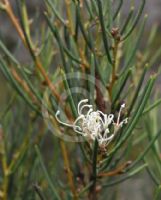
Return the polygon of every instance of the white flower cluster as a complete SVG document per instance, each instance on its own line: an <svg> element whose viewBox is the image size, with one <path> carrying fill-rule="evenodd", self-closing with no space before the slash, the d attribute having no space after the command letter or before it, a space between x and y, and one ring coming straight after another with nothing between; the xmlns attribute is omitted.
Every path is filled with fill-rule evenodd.
<svg viewBox="0 0 161 200"><path fill-rule="evenodd" d="M93 106L88 104L88 99L83 99L85 100L81 100L78 104L78 116L74 123L72 124L68 124L61 121L58 117L60 113L59 109L58 111L57 111L55 116L58 122L66 126L71 127L75 130L74 131L91 140L97 140L100 147L106 147L111 141L114 137L116 133L123 125L127 123L128 119L128 118L123 119L125 120L120 121L121 113L122 110L125 106L125 104L122 104L119 111L117 120L115 123L114 119L114 115L112 114L108 114L110 115L105 114L99 110L95 111L93 110ZM113 124L113 131L111 134L109 126Z"/></svg>

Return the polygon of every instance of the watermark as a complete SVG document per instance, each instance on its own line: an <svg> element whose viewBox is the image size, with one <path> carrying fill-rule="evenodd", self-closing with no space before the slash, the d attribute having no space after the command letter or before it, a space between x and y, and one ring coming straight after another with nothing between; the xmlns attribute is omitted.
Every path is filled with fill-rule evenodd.
<svg viewBox="0 0 161 200"><path fill-rule="evenodd" d="M78 102L82 100L83 99L88 99L89 101L94 103L93 99L95 98L95 88L99 88L99 91L103 97L108 97L107 90L101 81L100 81L93 76L78 72L74 72L76 73L70 73L66 74L65 79L60 75L53 81L53 84L59 92L61 101L57 102L50 89L48 87L44 93L42 103L42 114L45 122L48 128L55 136L60 138L65 141L72 142L83 142L87 139L78 133L74 132L74 130L70 127L66 127L58 123L55 117L55 115L58 110L60 111L60 116L61 120L66 122L66 123L70 124L74 123L75 118L73 121L71 121L72 111L70 108L70 104L67 103L67 102L71 96L75 105L76 111L78 111L77 108ZM65 87L65 83L69 86L70 90ZM70 112L70 117L68 116L67 111ZM92 106L96 109L95 105ZM67 107L68 104L68 109Z"/></svg>

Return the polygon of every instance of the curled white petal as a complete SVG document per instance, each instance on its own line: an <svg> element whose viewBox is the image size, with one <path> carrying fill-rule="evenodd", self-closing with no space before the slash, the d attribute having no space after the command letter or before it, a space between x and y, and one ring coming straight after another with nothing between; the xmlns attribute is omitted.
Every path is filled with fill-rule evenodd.
<svg viewBox="0 0 161 200"><path fill-rule="evenodd" d="M84 115L80 115L75 121L74 123L74 127L78 122L79 120L83 120L84 119Z"/></svg>
<svg viewBox="0 0 161 200"><path fill-rule="evenodd" d="M82 103L87 103L88 101L88 99L83 99L85 100L81 100L78 104L78 108L77 106L78 112L78 114L81 115L80 112L80 108Z"/></svg>
<svg viewBox="0 0 161 200"><path fill-rule="evenodd" d="M82 129L78 126L73 126L73 130L78 133L82 135L83 135Z"/></svg>
<svg viewBox="0 0 161 200"><path fill-rule="evenodd" d="M118 126L122 127L124 125L122 124L127 124L128 122L128 118L126 118L118 124L120 125Z"/></svg>
<svg viewBox="0 0 161 200"><path fill-rule="evenodd" d="M106 121L106 127L107 127L114 122L114 115L113 114L109 114Z"/></svg>
<svg viewBox="0 0 161 200"><path fill-rule="evenodd" d="M125 103L124 103L120 106L123 108L125 108Z"/></svg>
<svg viewBox="0 0 161 200"><path fill-rule="evenodd" d="M68 124L62 121L58 118L58 116L60 113L60 111L58 110L55 115L56 118L59 123L65 126L72 127L74 126L72 124Z"/></svg>
<svg viewBox="0 0 161 200"><path fill-rule="evenodd" d="M92 107L92 105L90 105L86 104L88 105L84 105L80 108L79 113L79 115L81 115L84 108L88 108L91 109Z"/></svg>
<svg viewBox="0 0 161 200"><path fill-rule="evenodd" d="M90 108L88 112L87 111L87 115L88 117L93 110L93 108Z"/></svg>
<svg viewBox="0 0 161 200"><path fill-rule="evenodd" d="M100 145L107 146L111 141L114 137L114 134L113 134L107 138L102 140L103 141L99 141L101 142Z"/></svg>
<svg viewBox="0 0 161 200"><path fill-rule="evenodd" d="M118 115L117 121L117 125L119 125L120 121L121 113L122 111L125 107L125 103L121 105Z"/></svg>

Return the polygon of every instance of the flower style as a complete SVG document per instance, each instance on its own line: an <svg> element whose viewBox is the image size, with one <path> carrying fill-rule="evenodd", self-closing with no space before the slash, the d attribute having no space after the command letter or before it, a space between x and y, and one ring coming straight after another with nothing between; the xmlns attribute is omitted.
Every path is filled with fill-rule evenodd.
<svg viewBox="0 0 161 200"><path fill-rule="evenodd" d="M86 103L88 103L88 99L84 99L84 100L79 101L77 111L78 109L78 116L76 120L75 120L73 124L68 124L61 121L58 117L60 113L59 109L58 111L57 111L55 116L58 122L62 124L63 125L73 128L74 131L79 134L85 137L86 138L94 141L97 140L100 147L106 147L111 141L114 137L116 133L122 126L128 122L128 118L123 119L125 120L120 121L121 113L123 108L125 108L125 104L122 104L119 111L117 120L115 123L114 119L114 115L112 114L108 114L110 115L105 114L99 110L95 111L93 110L93 106L89 104ZM114 129L113 133L110 133L110 126L113 125Z"/></svg>

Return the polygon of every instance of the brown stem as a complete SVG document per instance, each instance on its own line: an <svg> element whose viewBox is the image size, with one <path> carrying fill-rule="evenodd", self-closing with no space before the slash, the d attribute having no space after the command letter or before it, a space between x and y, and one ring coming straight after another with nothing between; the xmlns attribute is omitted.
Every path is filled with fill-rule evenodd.
<svg viewBox="0 0 161 200"><path fill-rule="evenodd" d="M9 178L9 174L10 174L8 169L7 162L7 157L6 153L4 140L3 135L3 131L1 127L0 129L0 147L1 159L3 174L4 174L2 186L0 199L5 200L9 199L8 198L8 190Z"/></svg>
<svg viewBox="0 0 161 200"><path fill-rule="evenodd" d="M100 84L100 79L98 74L96 72L96 79L95 77L96 87L95 85L96 93L96 103L100 111L101 109L102 112L106 112L106 104L104 98L104 96L101 90L100 91L100 86L99 82Z"/></svg>
<svg viewBox="0 0 161 200"><path fill-rule="evenodd" d="M98 176L99 178L103 177L112 176L116 176L121 174L124 173L125 168L127 168L131 163L131 161L126 161L128 162L124 163L120 166L112 171L108 172L103 172L98 174Z"/></svg>
<svg viewBox="0 0 161 200"><path fill-rule="evenodd" d="M76 200L78 200L78 198L76 190L74 183L73 176L73 174L70 168L69 159L66 147L63 141L61 139L60 143L62 152L63 155L65 168L67 172L67 176L69 184L70 187L73 195L73 199Z"/></svg>
<svg viewBox="0 0 161 200"><path fill-rule="evenodd" d="M5 7L5 11L6 11L10 19L17 31L20 37L23 41L25 43L26 43L25 40L25 38L22 30L19 24L18 20L14 14L11 6L8 0L3 0L4 2Z"/></svg>
<svg viewBox="0 0 161 200"><path fill-rule="evenodd" d="M73 24L72 13L70 7L72 2L70 1L72 0L65 0L66 8L67 15L68 21L68 25L70 32L73 37L74 34L74 28Z"/></svg>
<svg viewBox="0 0 161 200"><path fill-rule="evenodd" d="M16 17L13 12L12 8L8 0L3 0L5 8L5 10L14 26L16 29L20 37L26 48L28 48L28 44L27 44L25 36L22 30ZM59 94L57 92L55 87L52 83L43 67L41 63L39 58L36 56L35 55L35 59L34 61L37 68L38 69L45 80L48 86L52 92L53 94L57 99L59 101L61 100ZM34 52L33 48L32 51L33 52Z"/></svg>
<svg viewBox="0 0 161 200"><path fill-rule="evenodd" d="M116 80L116 66L117 54L119 42L118 40L115 40L115 43L113 49L113 61L112 74L111 81L108 88L110 100L112 101L112 90Z"/></svg>
<svg viewBox="0 0 161 200"><path fill-rule="evenodd" d="M33 102L36 102L36 98L33 94L28 85L26 82L26 81L23 80L19 75L14 68L11 68L11 73L12 71L13 77L16 79L14 80L18 80L17 81L23 88L31 98Z"/></svg>

